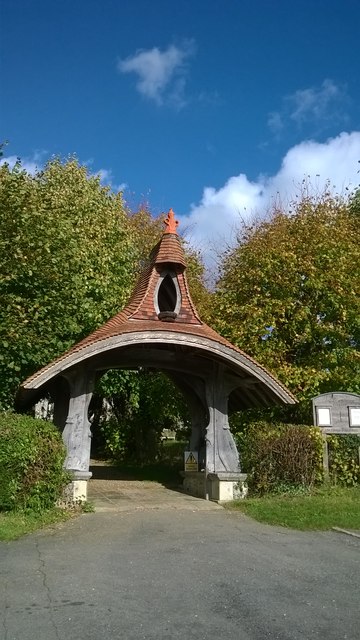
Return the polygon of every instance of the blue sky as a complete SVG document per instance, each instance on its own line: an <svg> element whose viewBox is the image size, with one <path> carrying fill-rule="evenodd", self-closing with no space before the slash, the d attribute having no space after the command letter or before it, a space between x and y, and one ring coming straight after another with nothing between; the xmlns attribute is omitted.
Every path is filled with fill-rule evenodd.
<svg viewBox="0 0 360 640"><path fill-rule="evenodd" d="M305 0L301 3L276 0L100 0L0 0L1 62L1 139L10 141L5 153L10 162L19 155L29 170L42 165L54 154L63 157L74 154L114 189L124 188L124 197L133 209L146 200L154 214L174 208L189 238L206 253L211 245L221 249L233 237L238 218L263 213L278 192L283 200L291 197L307 174L318 190L328 178L338 191L359 183L360 137L360 4L358 0Z"/></svg>

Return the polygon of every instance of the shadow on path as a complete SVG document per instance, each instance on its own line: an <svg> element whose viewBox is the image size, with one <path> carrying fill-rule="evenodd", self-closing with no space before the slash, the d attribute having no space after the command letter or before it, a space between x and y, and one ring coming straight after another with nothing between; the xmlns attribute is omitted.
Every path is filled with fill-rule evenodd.
<svg viewBox="0 0 360 640"><path fill-rule="evenodd" d="M166 465L154 464L150 464L142 466L130 465L125 465L118 466L108 461L96 460L92 460L90 468L93 479L100 480L146 480L161 483L168 487L181 487L181 477L179 471L173 467Z"/></svg>
<svg viewBox="0 0 360 640"><path fill-rule="evenodd" d="M96 511L127 511L157 509L217 510L222 509L218 504L185 494L182 490L180 475L172 468L163 466L151 465L140 467L123 466L118 467L103 461L92 461L90 471L94 474L89 482L88 493L88 500L94 504Z"/></svg>

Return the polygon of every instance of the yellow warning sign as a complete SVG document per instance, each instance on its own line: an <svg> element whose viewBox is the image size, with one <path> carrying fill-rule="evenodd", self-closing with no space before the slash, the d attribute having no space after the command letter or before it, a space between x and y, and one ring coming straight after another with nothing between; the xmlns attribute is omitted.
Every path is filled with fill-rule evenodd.
<svg viewBox="0 0 360 640"><path fill-rule="evenodd" d="M185 467L185 472L194 471L198 471L198 452L196 451L185 451L184 453Z"/></svg>

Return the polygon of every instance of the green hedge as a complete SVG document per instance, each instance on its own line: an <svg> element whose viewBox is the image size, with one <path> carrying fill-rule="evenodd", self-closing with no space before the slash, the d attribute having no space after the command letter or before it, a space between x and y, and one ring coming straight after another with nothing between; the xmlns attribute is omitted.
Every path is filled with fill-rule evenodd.
<svg viewBox="0 0 360 640"><path fill-rule="evenodd" d="M275 424L260 420L247 425L243 431L237 437L243 471L248 473L248 483L250 491L255 494L298 491L306 490L324 481L323 460L323 439L320 429L304 425L296 425L279 423ZM330 436L328 440L329 446L330 480L333 484L350 485L355 485L360 482L360 469L358 457L359 438L355 436Z"/></svg>
<svg viewBox="0 0 360 640"><path fill-rule="evenodd" d="M360 452L360 437L357 435L340 435L328 436L329 465L330 479L333 484L349 486L354 486L360 483L360 462L359 458Z"/></svg>
<svg viewBox="0 0 360 640"><path fill-rule="evenodd" d="M56 428L52 423L27 416L4 412L0 414L0 510L7 511L17 509L30 509L34 511L39 511L52 507L61 494L64 487L68 480L68 476L63 468L66 452L61 436Z"/></svg>
<svg viewBox="0 0 360 640"><path fill-rule="evenodd" d="M243 470L248 473L249 492L256 494L305 489L323 480L323 460L322 455L323 447L320 429L299 425L292 425L279 423L271 424L261 420L252 423L238 436Z"/></svg>

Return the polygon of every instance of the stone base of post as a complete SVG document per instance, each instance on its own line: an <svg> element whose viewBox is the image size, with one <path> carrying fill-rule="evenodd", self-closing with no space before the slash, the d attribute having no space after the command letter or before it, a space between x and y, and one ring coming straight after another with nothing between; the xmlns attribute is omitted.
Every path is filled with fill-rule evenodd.
<svg viewBox="0 0 360 640"><path fill-rule="evenodd" d="M206 475L204 471L200 472L194 471L188 472L181 472L183 479L183 488L184 492L192 496L205 499L206 497Z"/></svg>
<svg viewBox="0 0 360 640"><path fill-rule="evenodd" d="M228 502L245 498L248 491L246 480L247 480L247 474L236 472L226 472L222 473L210 473L207 477L207 487L209 498L210 500L222 503Z"/></svg>
<svg viewBox="0 0 360 640"><path fill-rule="evenodd" d="M247 474L238 472L230 473L211 473L207 474L204 472L182 472L183 480L183 490L190 495L197 497L214 501L219 503L223 503L231 501L245 498L248 490L246 482L247 478Z"/></svg>
<svg viewBox="0 0 360 640"><path fill-rule="evenodd" d="M73 478L69 484L64 489L62 502L69 505L74 504L81 504L87 501L87 493L88 481L91 477L92 473L87 471L67 470L72 474Z"/></svg>

